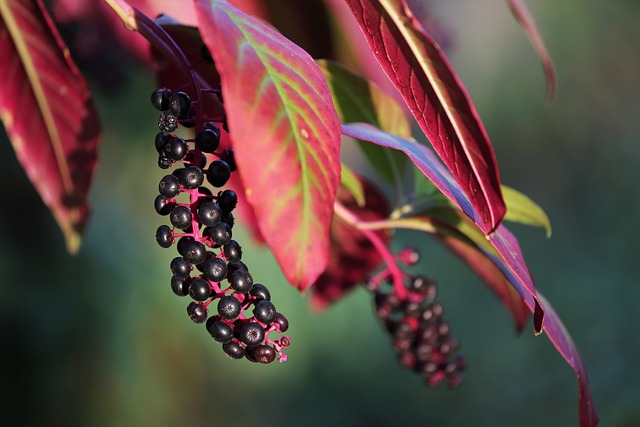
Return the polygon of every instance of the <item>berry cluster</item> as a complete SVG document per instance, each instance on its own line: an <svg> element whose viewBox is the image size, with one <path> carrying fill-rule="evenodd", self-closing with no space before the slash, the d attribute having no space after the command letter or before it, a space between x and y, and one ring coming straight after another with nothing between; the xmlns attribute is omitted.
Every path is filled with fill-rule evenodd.
<svg viewBox="0 0 640 427"><path fill-rule="evenodd" d="M436 387L446 379L449 387L454 388L460 385L466 363L463 356L454 354L458 348L458 341L450 334L450 327L443 317L443 306L436 301L437 287L435 282L422 275L409 275L403 272L404 286L401 294L394 286L389 292L382 291L383 283L391 280L391 273L388 268L368 280L367 288L374 293L376 312L388 331L393 336L393 347L396 352L402 365L421 374L428 386ZM416 250L407 248L400 253L398 260L408 265L414 264L420 258Z"/></svg>
<svg viewBox="0 0 640 427"><path fill-rule="evenodd" d="M158 124L160 130L155 139L155 146L158 153L158 167L168 169L179 161L181 165L159 181L159 194L155 200L155 208L158 214L169 217L170 225L161 225L156 231L156 242L165 249L176 243L179 256L172 260L170 266L172 272L171 287L175 294L182 297L189 296L194 300L187 305L187 313L194 323L206 323L206 327L213 339L221 344L225 353L233 359L246 358L252 362L270 363L277 359L283 363L288 357L281 351L291 344L288 336L273 340L268 337L271 332L284 333L289 327L285 316L277 312L266 286L255 282L242 258L242 248L232 237L234 222L233 212L238 200L237 193L228 189L214 193L203 185L206 179L215 189L224 186L236 168L232 150L220 150L220 129L214 121L197 123L196 102L192 103L187 93L162 88L154 91L151 96L152 105L161 112ZM179 125L196 128L196 136L192 139L184 139L174 134ZM209 317L210 304L217 300L216 313ZM207 155L217 158L207 165Z"/></svg>

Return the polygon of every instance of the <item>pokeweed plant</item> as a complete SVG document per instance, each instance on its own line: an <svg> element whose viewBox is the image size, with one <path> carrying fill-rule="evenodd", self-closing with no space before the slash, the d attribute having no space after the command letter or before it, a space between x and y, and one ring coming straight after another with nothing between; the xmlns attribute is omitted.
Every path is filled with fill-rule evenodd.
<svg viewBox="0 0 640 427"><path fill-rule="evenodd" d="M410 246L394 254L390 248L394 229L413 229L434 236L477 273L508 309L519 332L533 313L534 334L545 333L578 376L580 426L594 426L598 422L581 356L552 307L536 289L516 239L503 224L504 219L551 229L545 213L524 195L501 184L496 159L489 138L469 96L441 49L410 9L410 0L327 0L319 2L348 37L340 42L368 73L369 79L332 60L314 60L306 51L263 20L269 18L263 1L196 0L190 3L111 0L89 3L70 0L52 1L55 21L40 0L7 0L0 3L0 117L23 168L62 229L69 252L76 253L90 212L87 199L101 132L89 89L55 26L70 16L98 23L95 31L107 32L120 48L132 50L155 67L159 87L151 95L151 105L160 111L155 145L159 167L170 172L161 179L155 198L156 211L170 220L159 227L155 238L162 248L176 244L179 255L170 262L172 292L192 299L187 308L190 319L206 325L208 331L230 357L265 363L287 360L283 350L291 344L289 337L269 338L269 332L286 332L289 323L271 301L267 287L255 281L242 259L242 247L232 237L235 215L274 255L288 281L303 292L310 287L313 306L322 310L359 284L372 292L376 313L391 336L401 364L421 374L428 385L459 386L465 365L437 297L437 283L423 274L409 275L404 268L417 262L420 254ZM342 138L355 140L376 172L396 189L395 201L388 200L377 184L340 162ZM552 63L526 6L519 0L507 2L530 38L546 69L549 97L553 97L555 78ZM417 142L410 131L414 122L432 146ZM153 20L140 10L169 13ZM406 188L408 174L414 175L412 188ZM169 18L173 12L185 22Z"/></svg>

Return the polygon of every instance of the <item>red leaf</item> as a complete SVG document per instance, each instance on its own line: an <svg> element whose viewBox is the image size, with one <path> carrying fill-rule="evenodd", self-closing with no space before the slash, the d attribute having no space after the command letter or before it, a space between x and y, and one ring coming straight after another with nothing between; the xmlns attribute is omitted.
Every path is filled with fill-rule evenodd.
<svg viewBox="0 0 640 427"><path fill-rule="evenodd" d="M324 271L329 259L329 230L340 173L339 151L340 143L340 126L326 82L320 71L308 54L268 26L245 14L224 0L201 1L197 1L197 12L204 41L209 46L222 80L222 87L229 126L240 174L246 187L245 195L257 216L260 230L289 281L304 291Z"/></svg>
<svg viewBox="0 0 640 427"><path fill-rule="evenodd" d="M464 191L479 214L480 226L485 233L493 231L503 219L506 209L501 193L499 176L494 153L487 134L465 89L442 52L414 17L403 0L346 0L350 7L378 60L388 76L400 92L422 130Z"/></svg>
<svg viewBox="0 0 640 427"><path fill-rule="evenodd" d="M85 81L71 59L65 46L40 0L36 1L2 0L0 6L0 114L19 160L31 181L63 231L69 252L77 252L89 212L87 196L96 162L96 152L99 141L99 126L96 112Z"/></svg>
<svg viewBox="0 0 640 427"><path fill-rule="evenodd" d="M380 255L368 238L360 231L342 221L338 216L334 216L331 228L331 258L328 266L311 288L313 309L323 310L329 305L342 297L354 287L365 280L368 274L380 266L382 259ZM364 206L360 207L351 193L341 186L338 192L338 200L350 211L364 221L374 221L386 218L388 214L387 202L383 194L371 183L359 176L363 185L365 202ZM387 229L374 231L386 245L390 241L391 236Z"/></svg>
<svg viewBox="0 0 640 427"><path fill-rule="evenodd" d="M543 67L547 80L547 100L553 100L557 89L556 74L552 59L539 32L535 22L523 0L507 0L510 9L516 19L522 27L539 57Z"/></svg>

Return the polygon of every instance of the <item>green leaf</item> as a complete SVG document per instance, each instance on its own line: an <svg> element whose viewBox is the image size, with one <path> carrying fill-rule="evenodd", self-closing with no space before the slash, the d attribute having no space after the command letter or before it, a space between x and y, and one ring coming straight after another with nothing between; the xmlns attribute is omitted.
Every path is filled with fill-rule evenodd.
<svg viewBox="0 0 640 427"><path fill-rule="evenodd" d="M361 180L357 176L349 167L342 163L342 167L341 180L340 185L346 189L351 195L359 207L363 207L365 204L365 200L364 191Z"/></svg>
<svg viewBox="0 0 640 427"><path fill-rule="evenodd" d="M329 86L337 113L342 123L364 122L390 133L409 139L411 135L411 130L409 122L403 110L396 101L385 93L374 83L357 74L340 64L329 60L318 60L317 63L325 77ZM407 159L401 153L358 141L359 146L375 170L384 178L392 183L400 181L407 164Z"/></svg>
<svg viewBox="0 0 640 427"><path fill-rule="evenodd" d="M507 207L507 211L505 216L505 220L518 223L544 228L546 232L547 239L551 236L552 230L549 218L542 208L525 195L512 188L502 185L502 191Z"/></svg>

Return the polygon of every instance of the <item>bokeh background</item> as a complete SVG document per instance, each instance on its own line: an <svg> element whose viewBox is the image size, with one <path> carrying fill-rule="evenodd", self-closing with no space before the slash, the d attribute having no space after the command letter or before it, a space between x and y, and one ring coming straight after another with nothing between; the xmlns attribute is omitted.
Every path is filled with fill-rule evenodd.
<svg viewBox="0 0 640 427"><path fill-rule="evenodd" d="M277 306L290 319L292 344L287 363L264 366L227 359L203 328L195 326L185 315L186 302L170 293L168 264L175 251L158 248L152 236L162 220L151 207L161 171L156 168L153 141L156 116L147 99L155 84L148 69L122 60L120 89L100 89L100 79L91 77L104 128L99 167L91 194L93 213L79 256L67 255L61 234L19 166L4 131L0 131L0 194L2 198L0 257L0 425L15 426L300 426L463 426L577 426L577 385L572 371L544 336L534 337L531 326L518 338L505 310L464 265L427 237L398 233L394 246L420 245L424 257L417 269L438 279L447 316L470 364L461 389L426 389L418 376L398 366L388 338L374 317L370 297L360 288L323 314L311 313L307 299L285 283L270 253L250 245L248 235L240 233L247 262L258 279L270 285ZM581 351L590 375L591 389L603 426L640 426L640 367L638 234L640 144L640 5L637 1L560 0L529 3L557 66L559 85L557 100L551 104L544 102L545 83L538 60L504 3L497 0L430 1L429 6L451 41L450 57L472 96L495 146L503 182L531 196L548 212L554 231L549 241L541 230L513 225L538 286L557 309Z"/></svg>

